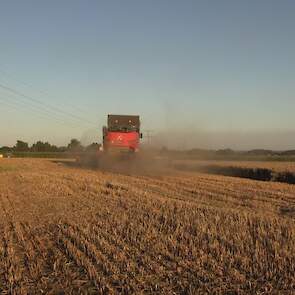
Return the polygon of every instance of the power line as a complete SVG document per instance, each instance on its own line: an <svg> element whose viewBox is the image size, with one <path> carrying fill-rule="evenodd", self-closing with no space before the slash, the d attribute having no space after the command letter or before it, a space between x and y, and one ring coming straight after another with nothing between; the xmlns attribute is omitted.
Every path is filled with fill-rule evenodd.
<svg viewBox="0 0 295 295"><path fill-rule="evenodd" d="M59 124L60 125L64 125L68 127L77 129L78 126L75 126L59 119L57 118L53 118L49 116L45 113L40 113L40 111L36 112L36 110L32 109L28 109L27 106L23 105L15 104L15 101L14 104L5 100L3 97L0 97L1 103L2 105L2 103L10 108L11 108L18 111L20 110L20 107L25 109L25 111L28 111L34 114L34 116L36 116L42 119L50 120Z"/></svg>
<svg viewBox="0 0 295 295"><path fill-rule="evenodd" d="M74 123L66 121L57 114L55 113L50 112L45 108L41 106L33 104L29 101L23 100L19 100L24 98L17 99L9 94L10 99L7 98L7 94L5 94L5 97L1 97L2 101L5 101L11 103L17 104L23 108L29 108L35 112L41 113L44 114L51 119L58 120L62 122L63 123L68 123L73 126L74 124ZM75 123L78 128L77 122L75 122Z"/></svg>
<svg viewBox="0 0 295 295"><path fill-rule="evenodd" d="M5 70L3 70L3 66L1 64L2 70L0 67L0 72L5 75L9 77L13 80L17 82L18 83L30 88L34 91L46 96L50 98L51 95L46 91L38 89L37 89L31 84L20 80L10 73L9 73ZM85 113L86 111L87 110L83 110L73 105L69 106L73 109L74 109L81 113Z"/></svg>
<svg viewBox="0 0 295 295"><path fill-rule="evenodd" d="M45 108L51 109L51 113L53 111L73 118L76 120L93 125L97 125L95 123L80 117L80 116L75 115L68 112L44 103L44 102L38 100L21 92L18 91L8 86L1 83L0 82L0 87L10 92L29 100L42 106Z"/></svg>
<svg viewBox="0 0 295 295"><path fill-rule="evenodd" d="M154 130L144 130L145 134L145 135L147 138L147 142L150 146L151 145L153 136L154 136Z"/></svg>

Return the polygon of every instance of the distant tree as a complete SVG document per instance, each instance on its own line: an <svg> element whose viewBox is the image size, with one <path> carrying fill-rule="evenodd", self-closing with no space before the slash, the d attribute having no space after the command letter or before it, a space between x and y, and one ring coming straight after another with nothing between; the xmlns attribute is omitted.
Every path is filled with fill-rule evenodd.
<svg viewBox="0 0 295 295"><path fill-rule="evenodd" d="M35 152L57 152L58 150L59 149L55 146L50 144L51 143L45 142L45 143L41 141L38 141L32 145L31 150Z"/></svg>
<svg viewBox="0 0 295 295"><path fill-rule="evenodd" d="M225 149L217 150L216 153L218 155L232 155L236 153L232 150L228 148L229 149Z"/></svg>
<svg viewBox="0 0 295 295"><path fill-rule="evenodd" d="M259 149L253 149L255 150L251 150L247 152L250 155L256 155L263 156L274 155L275 153L275 152L271 150Z"/></svg>
<svg viewBox="0 0 295 295"><path fill-rule="evenodd" d="M30 150L29 147L28 143L26 142L20 141L22 140L17 140L17 142L15 146L14 147L14 151L19 152L26 152Z"/></svg>
<svg viewBox="0 0 295 295"><path fill-rule="evenodd" d="M12 147L4 146L0 148L0 153L9 153L13 151L13 148Z"/></svg>
<svg viewBox="0 0 295 295"><path fill-rule="evenodd" d="M68 145L67 149L70 151L81 151L83 148L79 140L75 139L71 139L71 141Z"/></svg>
<svg viewBox="0 0 295 295"><path fill-rule="evenodd" d="M67 147L63 146L59 147L57 147L57 151L60 152L66 152L67 151Z"/></svg>
<svg viewBox="0 0 295 295"><path fill-rule="evenodd" d="M281 155L288 156L294 156L295 154L295 150L286 150L288 151L284 151L280 153Z"/></svg>
<svg viewBox="0 0 295 295"><path fill-rule="evenodd" d="M50 148L49 148L51 152L58 152L59 150L59 148L58 147L54 145L50 145Z"/></svg>
<svg viewBox="0 0 295 295"><path fill-rule="evenodd" d="M97 143L93 143L91 144L86 147L86 151L97 151L99 149L100 145Z"/></svg>
<svg viewBox="0 0 295 295"><path fill-rule="evenodd" d="M45 149L44 144L42 141L38 141L32 145L31 150L31 151L36 152L44 152Z"/></svg>

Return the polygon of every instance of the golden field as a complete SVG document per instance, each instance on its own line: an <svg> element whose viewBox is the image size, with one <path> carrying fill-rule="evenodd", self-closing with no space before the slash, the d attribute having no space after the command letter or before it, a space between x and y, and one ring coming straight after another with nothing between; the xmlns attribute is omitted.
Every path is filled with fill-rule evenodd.
<svg viewBox="0 0 295 295"><path fill-rule="evenodd" d="M165 173L158 171L154 173L120 173L78 168L68 162L34 159L0 159L0 294L295 294L295 186L276 182L266 182L194 172L186 172L170 170Z"/></svg>

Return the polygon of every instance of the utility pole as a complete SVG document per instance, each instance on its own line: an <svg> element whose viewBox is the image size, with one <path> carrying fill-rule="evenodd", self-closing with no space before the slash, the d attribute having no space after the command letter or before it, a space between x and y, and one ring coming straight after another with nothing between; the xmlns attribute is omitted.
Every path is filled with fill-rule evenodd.
<svg viewBox="0 0 295 295"><path fill-rule="evenodd" d="M145 136L146 136L148 145L151 145L153 136L154 136L154 130L144 130Z"/></svg>

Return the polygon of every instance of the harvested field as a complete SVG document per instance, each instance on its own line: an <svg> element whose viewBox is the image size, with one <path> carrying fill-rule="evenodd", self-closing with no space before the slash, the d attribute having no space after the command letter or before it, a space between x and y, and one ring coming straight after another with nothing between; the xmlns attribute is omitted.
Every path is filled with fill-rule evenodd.
<svg viewBox="0 0 295 295"><path fill-rule="evenodd" d="M36 159L0 159L0 293L5 294L142 294L295 294L295 186L276 182L266 182L194 172L172 171L136 175L78 168L61 162Z"/></svg>

